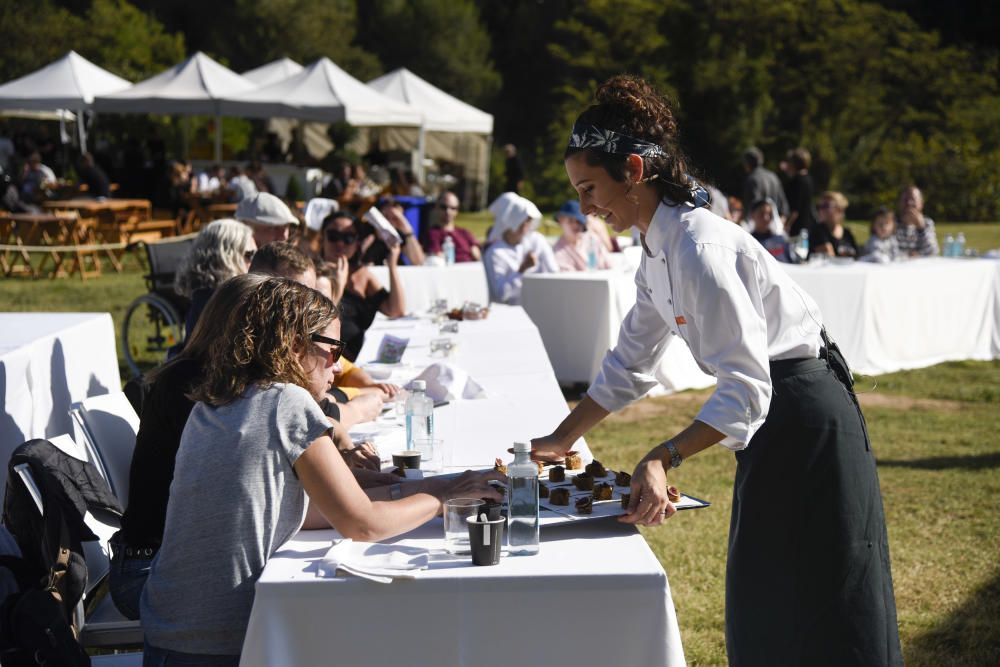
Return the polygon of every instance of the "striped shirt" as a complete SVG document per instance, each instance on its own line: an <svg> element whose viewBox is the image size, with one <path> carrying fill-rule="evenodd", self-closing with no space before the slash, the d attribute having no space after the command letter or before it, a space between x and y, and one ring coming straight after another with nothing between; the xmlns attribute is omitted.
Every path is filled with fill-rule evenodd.
<svg viewBox="0 0 1000 667"><path fill-rule="evenodd" d="M905 257L913 255L922 256L935 256L939 254L939 249L933 220L924 215L925 226L922 230L915 225L898 225L896 232L896 237L901 255Z"/></svg>

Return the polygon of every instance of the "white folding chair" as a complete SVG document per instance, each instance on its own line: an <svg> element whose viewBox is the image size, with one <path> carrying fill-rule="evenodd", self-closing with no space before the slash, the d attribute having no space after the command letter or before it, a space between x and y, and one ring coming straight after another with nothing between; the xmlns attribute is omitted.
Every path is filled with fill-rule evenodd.
<svg viewBox="0 0 1000 667"><path fill-rule="evenodd" d="M128 501L130 467L140 420L123 392L118 392L89 398L72 406L70 412L79 439L83 441L89 452L92 461L106 478L114 494L124 509Z"/></svg>

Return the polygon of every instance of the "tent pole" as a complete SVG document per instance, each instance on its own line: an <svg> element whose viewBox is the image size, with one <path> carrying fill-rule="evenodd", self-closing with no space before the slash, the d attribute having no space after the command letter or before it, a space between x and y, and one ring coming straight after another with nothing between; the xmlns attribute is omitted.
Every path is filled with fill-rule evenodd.
<svg viewBox="0 0 1000 667"><path fill-rule="evenodd" d="M87 153L87 144L86 140L87 136L85 125L85 117L83 108L77 111L77 127L81 154Z"/></svg>
<svg viewBox="0 0 1000 667"><path fill-rule="evenodd" d="M426 124L425 122L420 125L418 136L417 157L416 175L421 187L425 187L425 169L424 164L426 144Z"/></svg>
<svg viewBox="0 0 1000 667"><path fill-rule="evenodd" d="M216 163L220 163L222 158L222 119L221 114L217 113L215 119L216 120L215 127L215 142L214 159Z"/></svg>

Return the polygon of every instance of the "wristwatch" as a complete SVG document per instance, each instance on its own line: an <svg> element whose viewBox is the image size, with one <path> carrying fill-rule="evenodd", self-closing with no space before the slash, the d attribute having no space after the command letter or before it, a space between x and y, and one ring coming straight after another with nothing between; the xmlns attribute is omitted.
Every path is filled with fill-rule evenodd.
<svg viewBox="0 0 1000 667"><path fill-rule="evenodd" d="M401 483L395 483L390 486L390 499L394 501L398 500L402 498L402 487Z"/></svg>
<svg viewBox="0 0 1000 667"><path fill-rule="evenodd" d="M682 464L683 459L672 440L668 440L661 444L668 451L670 458L670 468L676 468Z"/></svg>

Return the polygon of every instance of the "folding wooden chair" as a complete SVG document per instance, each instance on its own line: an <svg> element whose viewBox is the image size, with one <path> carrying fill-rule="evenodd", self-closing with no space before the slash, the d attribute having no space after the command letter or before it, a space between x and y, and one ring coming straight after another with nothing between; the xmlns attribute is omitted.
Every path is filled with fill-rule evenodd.
<svg viewBox="0 0 1000 667"><path fill-rule="evenodd" d="M4 239L3 243L20 247L22 249L2 252L2 259L3 273L6 278L16 274L21 275L26 274L36 279L38 273L32 263L30 253L23 248L34 244L36 233L34 222L23 220L27 217L33 218L36 216L26 216L5 214L0 220L0 239Z"/></svg>

